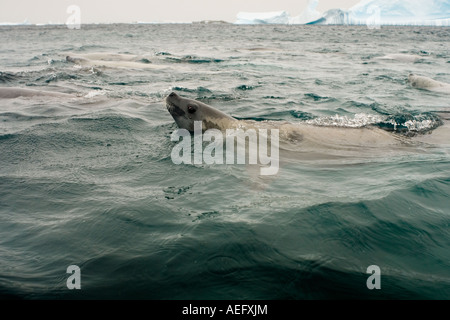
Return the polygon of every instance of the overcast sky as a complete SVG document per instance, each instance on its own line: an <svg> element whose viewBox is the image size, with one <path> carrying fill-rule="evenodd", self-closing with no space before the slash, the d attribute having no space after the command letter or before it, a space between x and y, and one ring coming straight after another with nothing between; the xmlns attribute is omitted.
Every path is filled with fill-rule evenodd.
<svg viewBox="0 0 450 320"><path fill-rule="evenodd" d="M286 11L292 16L299 15L306 7L308 0L0 0L0 22L22 22L26 20L33 24L50 23L65 23L71 14L66 11L71 4L80 7L81 23L107 23L118 22L122 23L139 22L188 22L206 20L222 20L235 23L237 13L241 11L250 12ZM317 10L321 12L334 8L348 9L361 0L319 0Z"/></svg>

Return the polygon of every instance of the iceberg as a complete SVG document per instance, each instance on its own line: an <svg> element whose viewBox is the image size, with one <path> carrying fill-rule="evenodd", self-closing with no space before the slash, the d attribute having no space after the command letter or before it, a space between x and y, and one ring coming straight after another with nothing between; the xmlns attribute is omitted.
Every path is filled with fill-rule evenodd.
<svg viewBox="0 0 450 320"><path fill-rule="evenodd" d="M328 25L336 25L345 24L348 20L346 13L346 12L341 9L331 9L327 11L318 19L307 23L305 24L309 24Z"/></svg>
<svg viewBox="0 0 450 320"><path fill-rule="evenodd" d="M289 13L285 11L265 12L238 12L235 24L305 24L308 22L313 21L321 17L321 13L316 10L319 0L309 0L308 4L305 10L298 16L290 17Z"/></svg>
<svg viewBox="0 0 450 320"><path fill-rule="evenodd" d="M450 1L446 0L432 0L428 1L416 0L363 0L346 11L339 9L332 9L325 12L322 17L307 24L332 25L365 25L370 26L393 25L442 26L450 26Z"/></svg>
<svg viewBox="0 0 450 320"><path fill-rule="evenodd" d="M22 22L18 22L20 23L14 22L0 22L0 26L22 26L31 25L31 23L27 20L29 19L26 19Z"/></svg>
<svg viewBox="0 0 450 320"><path fill-rule="evenodd" d="M290 24L305 24L312 21L319 19L322 15L319 11L316 10L319 1L317 0L310 0L307 5L306 9L298 16L290 18L289 21Z"/></svg>
<svg viewBox="0 0 450 320"><path fill-rule="evenodd" d="M277 11L275 12L265 12L259 13L253 12L255 13L249 12L239 12L237 15L237 19L236 24L289 24L289 14L285 11Z"/></svg>
<svg viewBox="0 0 450 320"><path fill-rule="evenodd" d="M288 12L284 11L256 13L258 12L238 12L236 24L306 24L329 25L366 25L370 27L377 27L383 25L406 25L429 26L450 26L450 0L431 0L427 1L421 0L361 0L359 3L347 10L337 8L328 10L322 14L316 10L318 4L318 0L310 0L305 10L298 16L291 17Z"/></svg>

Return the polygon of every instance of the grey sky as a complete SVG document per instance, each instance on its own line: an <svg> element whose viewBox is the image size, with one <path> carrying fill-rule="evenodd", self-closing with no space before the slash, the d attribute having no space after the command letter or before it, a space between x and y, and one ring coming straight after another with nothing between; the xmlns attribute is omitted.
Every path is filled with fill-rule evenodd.
<svg viewBox="0 0 450 320"><path fill-rule="evenodd" d="M27 19L30 23L65 23L70 15L66 9L71 5L77 5L81 12L81 23L104 23L119 22L123 23L136 22L187 22L205 20L224 20L230 22L235 22L238 11L257 12L278 11L283 10L288 11L292 17L298 15L306 8L308 0L157 0L33 0L0 0L0 22L22 22ZM347 9L361 1L359 0L319 0L318 11L322 12L332 8L340 8Z"/></svg>

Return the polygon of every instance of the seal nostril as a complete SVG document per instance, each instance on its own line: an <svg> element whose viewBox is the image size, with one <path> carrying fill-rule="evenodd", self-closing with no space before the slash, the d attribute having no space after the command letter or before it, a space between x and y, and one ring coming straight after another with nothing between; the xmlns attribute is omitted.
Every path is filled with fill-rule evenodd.
<svg viewBox="0 0 450 320"><path fill-rule="evenodd" d="M168 96L170 97L174 97L177 95L173 92Z"/></svg>

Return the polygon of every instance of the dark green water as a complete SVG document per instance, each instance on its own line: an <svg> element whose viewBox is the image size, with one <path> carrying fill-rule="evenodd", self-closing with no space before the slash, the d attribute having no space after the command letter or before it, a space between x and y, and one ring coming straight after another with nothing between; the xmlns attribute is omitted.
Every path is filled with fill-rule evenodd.
<svg viewBox="0 0 450 320"><path fill-rule="evenodd" d="M450 299L450 149L445 131L446 121L439 122L435 112L449 110L449 94L412 88L406 81L409 72L450 83L449 28L392 27L370 30L364 27L149 25L82 26L79 31L62 27L0 27L0 86L23 87L75 94L77 98L32 98L0 99L0 297L38 299ZM283 163L277 176L266 178L253 174L247 165L175 165L170 157L174 143L169 139L176 126L163 101L172 90L184 96L200 100L240 119L289 121L341 126L353 134L352 127L370 125L400 129L395 135L407 140L405 148L374 149L368 157L365 149L353 148L351 157L345 157L346 150L339 150L341 157L327 160L307 159L301 144ZM77 54L84 57L97 53L139 55L132 66L116 59L117 65L78 65L66 61L66 55ZM79 265L81 272L81 290L69 290L66 285L69 265ZM380 266L381 289L369 290L366 285L369 265ZM383 55L399 53L420 56L416 62L377 59ZM429 143L435 133L439 139Z"/></svg>

